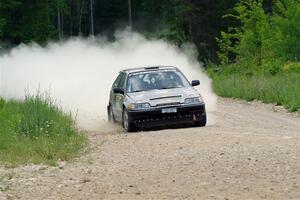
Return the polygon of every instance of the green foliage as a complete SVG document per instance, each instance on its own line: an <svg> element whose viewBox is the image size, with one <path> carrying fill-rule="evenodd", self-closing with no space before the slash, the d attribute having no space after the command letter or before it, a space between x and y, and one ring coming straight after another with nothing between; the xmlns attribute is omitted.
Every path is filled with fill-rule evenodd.
<svg viewBox="0 0 300 200"><path fill-rule="evenodd" d="M231 26L236 23L231 19L222 19L222 17L227 11L233 7L236 0L218 1L208 0L204 1L194 0L185 1L181 0L132 0L132 12L133 30L144 34L148 36L165 39L175 44L180 45L186 42L192 42L198 47L200 60L210 59L216 63L217 58L216 51L217 47L215 37L219 36L221 30L226 30L227 26ZM0 0L0 33L1 31L2 18L5 23L2 28L4 37L0 38L7 46L33 42L44 44L51 40L55 40L72 36L88 36L90 32L90 27L91 23L90 18L90 0L20 0ZM128 0L93 0L94 4L94 24L95 34L105 35L110 39L114 39L113 34L116 30L123 29L128 26Z"/></svg>
<svg viewBox="0 0 300 200"><path fill-rule="evenodd" d="M1 43L4 39L3 35L5 32L5 28L6 30L5 24L6 26L9 19L9 17L7 15L7 10L13 9L19 6L20 5L20 1L12 0L11 1L7 0L2 0L0 3L0 49L1 47Z"/></svg>
<svg viewBox="0 0 300 200"><path fill-rule="evenodd" d="M222 65L221 71L215 72L212 67L209 71L214 81L214 89L219 96L241 98L250 101L256 99L260 100L266 103L276 103L283 106L292 112L300 109L300 69L299 65L300 47L300 3L296 0L281 0L277 2L273 13L266 13L263 7L261 0L241 0L235 7L235 13L226 15L225 17L232 17L236 19L240 22L240 26L229 28L227 32L223 32L218 40L220 49L219 55ZM235 56L235 61L230 60L233 53Z"/></svg>
<svg viewBox="0 0 300 200"><path fill-rule="evenodd" d="M218 55L223 65L229 64L229 53L233 53L237 55L237 62L240 64L249 63L249 62L253 65L259 65L262 63L263 51L263 43L265 34L265 30L268 29L268 18L263 9L261 0L241 0L234 9L235 13L226 15L223 17L232 17L237 20L241 23L241 27L230 27L227 32L222 32L221 39L216 39L219 41L220 51Z"/></svg>
<svg viewBox="0 0 300 200"><path fill-rule="evenodd" d="M37 163L55 164L59 160L66 160L70 159L84 147L86 142L85 136L77 131L75 128L74 122L71 115L63 113L60 108L56 107L49 98L39 94L36 96L27 96L23 102L11 100L6 102L0 99L0 162L8 164Z"/></svg>
<svg viewBox="0 0 300 200"><path fill-rule="evenodd" d="M230 97L239 98L251 101L255 99L263 101L265 103L275 103L279 105L282 105L290 111L296 111L300 109L300 74L294 73L288 73L284 74L277 74L274 76L241 76L240 74L224 75L213 76L214 81L213 85L215 92L219 95L225 97Z"/></svg>
<svg viewBox="0 0 300 200"><path fill-rule="evenodd" d="M220 61L222 65L226 65L230 64L230 54L234 52L233 44L235 39L237 39L239 34L235 33L227 33L223 31L221 33L221 38L216 38L217 41L219 45L219 50L217 53Z"/></svg>
<svg viewBox="0 0 300 200"><path fill-rule="evenodd" d="M0 109L2 109L4 107L5 103L4 99L0 98Z"/></svg>
<svg viewBox="0 0 300 200"><path fill-rule="evenodd" d="M146 27L142 26L136 28L142 30L147 36L152 37L158 38L165 39L170 42L180 45L188 40L188 35L186 29L187 15L192 9L190 5L179 0L171 1L167 0L157 1L158 0L153 1L145 0L140 3L141 4L136 6L139 10L137 14L137 18L143 18L143 21L148 25Z"/></svg>
<svg viewBox="0 0 300 200"><path fill-rule="evenodd" d="M172 41L178 44L181 44L187 41L187 36L184 29L184 25L185 21L186 13L190 11L190 7L186 4L185 4L178 0L174 0L176 1L168 1L163 5L162 9L162 13L164 21L164 23L168 25L168 32L165 31L162 35L163 36L167 39L167 40Z"/></svg>
<svg viewBox="0 0 300 200"><path fill-rule="evenodd" d="M282 71L283 70L285 72L290 72L299 73L300 75L300 62L287 62L283 67Z"/></svg>
<svg viewBox="0 0 300 200"><path fill-rule="evenodd" d="M233 27L229 28L227 32L221 32L221 39L218 39L220 50L218 55L220 60L223 65L228 65L230 62L230 55L234 53L236 60L235 58L236 67L241 67L247 70L266 72L274 75L280 72L284 63L290 61L297 62L300 58L300 2L297 0L279 0L275 5L274 12L271 14L265 11L261 0L241 0L236 6L233 13L225 15L224 17L232 17L240 22L240 26Z"/></svg>
<svg viewBox="0 0 300 200"><path fill-rule="evenodd" d="M284 1L280 1L276 4L277 12L272 18L272 27L271 32L273 36L272 40L269 41L275 55L281 58L285 61L300 61L300 2L296 0L288 0Z"/></svg>
<svg viewBox="0 0 300 200"><path fill-rule="evenodd" d="M1 41L3 33L3 28L5 24L5 19L4 18L0 18L0 41Z"/></svg>
<svg viewBox="0 0 300 200"><path fill-rule="evenodd" d="M17 0L3 0L0 4L0 18L4 19L6 22L3 28L3 37L7 40L13 43L18 43L22 42L27 43L34 41L40 43L46 42L50 39L54 38L55 33L56 33L54 25L52 24L51 9L51 4L47 1L33 1L27 0L23 1Z"/></svg>

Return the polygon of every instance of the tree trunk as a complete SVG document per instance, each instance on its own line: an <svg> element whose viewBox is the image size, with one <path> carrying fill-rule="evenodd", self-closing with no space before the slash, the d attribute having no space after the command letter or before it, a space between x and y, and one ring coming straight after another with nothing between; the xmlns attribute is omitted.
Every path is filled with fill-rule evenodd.
<svg viewBox="0 0 300 200"><path fill-rule="evenodd" d="M93 36L94 36L94 21L93 10L94 0L90 0L90 35Z"/></svg>
<svg viewBox="0 0 300 200"><path fill-rule="evenodd" d="M65 13L61 12L61 39L65 38L64 37L64 14Z"/></svg>
<svg viewBox="0 0 300 200"><path fill-rule="evenodd" d="M129 27L130 31L132 31L132 27L133 29L132 24L132 7L131 0L128 0L128 11L129 23Z"/></svg>
<svg viewBox="0 0 300 200"><path fill-rule="evenodd" d="M50 8L49 1L46 1L47 17L47 23L51 24L49 23L51 23L50 14Z"/></svg>
<svg viewBox="0 0 300 200"><path fill-rule="evenodd" d="M61 22L60 9L58 5L57 16L57 21L58 25L57 23L58 31L58 32L59 40L63 39L61 37Z"/></svg>
<svg viewBox="0 0 300 200"><path fill-rule="evenodd" d="M72 2L73 1L69 0L70 12L69 21L70 19L70 36L73 36L73 27L72 12Z"/></svg>
<svg viewBox="0 0 300 200"><path fill-rule="evenodd" d="M78 35L81 36L82 36L82 8L83 10L82 5L82 0L80 0L79 5L79 14L78 29Z"/></svg>
<svg viewBox="0 0 300 200"><path fill-rule="evenodd" d="M175 3L175 8L174 6L175 12L175 19L176 31L177 37L179 34L179 25L178 21L179 23L178 11L178 7Z"/></svg>
<svg viewBox="0 0 300 200"><path fill-rule="evenodd" d="M192 41L193 39L192 40L193 36L193 15L191 11L190 11L188 15L188 19L189 33L189 40Z"/></svg>

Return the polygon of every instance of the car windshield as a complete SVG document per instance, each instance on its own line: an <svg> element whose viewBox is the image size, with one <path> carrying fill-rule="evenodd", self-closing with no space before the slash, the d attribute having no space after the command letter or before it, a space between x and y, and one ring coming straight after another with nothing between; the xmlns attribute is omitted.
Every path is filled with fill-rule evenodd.
<svg viewBox="0 0 300 200"><path fill-rule="evenodd" d="M127 91L128 93L139 92L158 89L166 89L177 88L188 87L189 83L186 79L182 74L181 72L174 70L169 70L165 71L158 71L142 72L130 74L129 75L127 83Z"/></svg>

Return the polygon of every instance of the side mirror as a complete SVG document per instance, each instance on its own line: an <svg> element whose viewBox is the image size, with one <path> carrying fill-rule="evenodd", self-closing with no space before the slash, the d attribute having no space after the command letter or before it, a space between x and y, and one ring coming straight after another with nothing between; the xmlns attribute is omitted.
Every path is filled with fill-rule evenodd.
<svg viewBox="0 0 300 200"><path fill-rule="evenodd" d="M120 94L124 95L124 90L120 88L114 88L113 91L115 94Z"/></svg>
<svg viewBox="0 0 300 200"><path fill-rule="evenodd" d="M191 83L191 84L193 87L196 86L200 85L200 81L198 80L193 80Z"/></svg>

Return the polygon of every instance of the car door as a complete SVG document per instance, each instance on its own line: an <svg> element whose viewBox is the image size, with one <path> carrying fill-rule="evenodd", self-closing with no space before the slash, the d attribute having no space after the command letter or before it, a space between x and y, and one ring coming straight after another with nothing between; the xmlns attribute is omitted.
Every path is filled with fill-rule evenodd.
<svg viewBox="0 0 300 200"><path fill-rule="evenodd" d="M117 89L120 82L122 75L121 73L120 73L114 82L112 88L111 87L110 98L110 105L114 116L116 120L119 120L115 117L117 116L116 107L116 100L117 94L114 93L114 90L116 87Z"/></svg>
<svg viewBox="0 0 300 200"><path fill-rule="evenodd" d="M115 113L115 117L118 121L122 121L123 104L124 100L124 94L115 94L115 108L114 106ZM126 79L126 75L125 73L121 73L120 81L119 82L117 88L122 89L125 93L125 85Z"/></svg>

